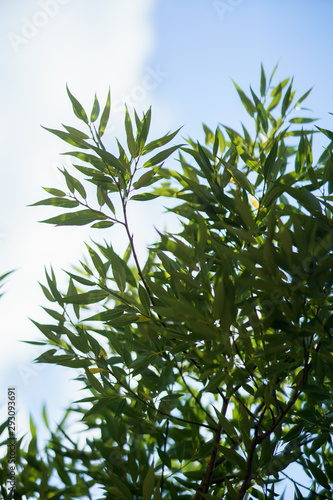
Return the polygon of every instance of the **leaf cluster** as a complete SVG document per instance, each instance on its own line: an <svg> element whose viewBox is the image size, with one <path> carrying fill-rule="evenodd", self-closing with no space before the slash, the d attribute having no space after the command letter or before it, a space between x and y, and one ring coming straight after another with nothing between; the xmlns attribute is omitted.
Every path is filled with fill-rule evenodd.
<svg viewBox="0 0 333 500"><path fill-rule="evenodd" d="M321 128L304 130L297 127L314 121L297 113L310 91L296 99L292 78L273 85L274 70L269 79L261 66L259 92L247 94L235 84L236 91L253 122L253 135L242 124L242 133L219 124L214 132L205 124L203 144L189 138L185 144L165 147L176 137L178 130L153 141L148 140L151 118L151 108L140 118L125 111L126 145L117 142L119 152L109 152L102 142L110 111L110 93L98 124L100 107L96 96L90 116L68 90L74 113L88 128L87 134L66 125L64 131L48 129L75 148L69 154L81 163L72 167L85 176L84 182L63 169L68 192L45 187L51 197L34 205L50 205L70 210L44 221L56 225L89 225L104 230L115 224L122 226L129 243L125 255L119 256L109 240L87 247L87 259L68 272L68 288L61 290L52 269L46 272L46 283L40 285L51 306L44 309L51 319L48 324L35 323L45 338L42 344L48 347L36 361L74 368L86 394L71 411L79 414L86 427L86 446L81 449L67 437L67 445L52 437L57 447L51 469L56 469L63 484L62 497L81 498L82 477L89 491L90 484L100 485L105 499L207 499L222 498L228 500L278 498L279 483L287 477L286 467L295 462L301 466L311 482L306 488L291 477L296 498L330 498L333 478L332 427L333 417L332 262L332 199L333 179L332 156L333 132ZM139 263L127 208L131 201L148 201L157 197L174 198L179 203L169 210L177 215L182 226L178 234L160 233L158 241L149 247L145 264ZM322 133L331 141L315 163L312 152L313 135ZM178 168L172 168L163 164L178 151ZM44 472L26 459L36 470L35 482L47 498L58 498L44 492L36 479ZM87 201L88 184L95 188L95 199Z"/></svg>

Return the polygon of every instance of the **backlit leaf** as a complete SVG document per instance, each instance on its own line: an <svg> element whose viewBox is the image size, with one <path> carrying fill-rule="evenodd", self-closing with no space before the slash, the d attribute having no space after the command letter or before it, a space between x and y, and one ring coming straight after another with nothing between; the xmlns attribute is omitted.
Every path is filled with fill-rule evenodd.
<svg viewBox="0 0 333 500"><path fill-rule="evenodd" d="M66 85L67 93L71 101L74 113L79 119L84 121L87 125L88 123L88 118L85 111L82 106L79 102L71 93L68 87L68 85Z"/></svg>
<svg viewBox="0 0 333 500"><path fill-rule="evenodd" d="M42 221L42 222L50 224L54 224L58 226L83 225L88 224L97 220L102 220L107 219L107 216L99 212L90 210L89 209L85 209L77 212L71 212L65 213L55 217Z"/></svg>
<svg viewBox="0 0 333 500"><path fill-rule="evenodd" d="M110 88L109 89L107 99L104 109L102 113L99 126L98 133L99 136L102 137L104 133L109 120L111 103Z"/></svg>
<svg viewBox="0 0 333 500"><path fill-rule="evenodd" d="M99 104L96 93L95 95L93 107L91 113L90 120L92 123L96 121L99 115L100 109L100 108Z"/></svg>

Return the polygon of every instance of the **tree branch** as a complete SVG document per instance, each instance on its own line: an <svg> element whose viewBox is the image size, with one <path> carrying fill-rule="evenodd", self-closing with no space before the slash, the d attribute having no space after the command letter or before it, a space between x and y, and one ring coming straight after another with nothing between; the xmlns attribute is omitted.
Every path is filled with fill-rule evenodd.
<svg viewBox="0 0 333 500"><path fill-rule="evenodd" d="M193 498L193 500L203 500L202 493L205 494L207 493L211 484L212 477L215 469L217 452L217 446L220 441L222 428L220 422L219 422L216 428L213 448L208 466L205 472L204 476L200 485L198 489Z"/></svg>
<svg viewBox="0 0 333 500"><path fill-rule="evenodd" d="M122 194L119 185L118 187L122 204L124 219L124 223L126 231L130 244L133 255L138 273L141 280L148 294L150 301L153 307L155 305L153 296L149 287L143 275L139 261L136 252L134 245L133 236L130 231L129 225L128 223L126 207L126 202L123 195Z"/></svg>
<svg viewBox="0 0 333 500"><path fill-rule="evenodd" d="M119 384L123 388L136 399L141 402L146 406L160 414L171 420L176 420L185 423L198 426L200 427L204 427L210 430L215 431L215 429L207 424L189 420L183 419L179 417L174 416L161 410L160 410L150 403L146 401L136 393L116 376L108 366L107 368L108 372L116 379ZM102 367L105 369L105 366Z"/></svg>
<svg viewBox="0 0 333 500"><path fill-rule="evenodd" d="M211 455L208 465L201 483L192 500L203 500L202 494L208 493L212 480L212 478L216 465L217 452L218 448L217 448L221 438L222 427L220 421L216 428L215 433L213 449ZM229 399L223 396L223 405L221 413L225 416L228 407Z"/></svg>
<svg viewBox="0 0 333 500"><path fill-rule="evenodd" d="M261 416L260 421L255 427L255 435L250 445L248 453L248 457L246 469L244 476L244 480L237 496L235 500L242 500L251 485L252 479L252 468L255 450L258 444L259 444L272 434L282 421L296 401L301 391L299 387L303 383L306 378L307 373L310 368L306 367L301 375L296 387L292 393L288 403L283 410L278 416L269 429L259 436L258 434L259 428L264 411Z"/></svg>

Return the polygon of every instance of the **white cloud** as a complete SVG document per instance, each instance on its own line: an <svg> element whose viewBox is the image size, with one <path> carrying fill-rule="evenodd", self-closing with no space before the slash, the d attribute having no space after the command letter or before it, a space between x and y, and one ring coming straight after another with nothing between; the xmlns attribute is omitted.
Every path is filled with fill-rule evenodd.
<svg viewBox="0 0 333 500"><path fill-rule="evenodd" d="M1 213L6 215L0 223L0 232L7 235L0 241L1 261L0 274L14 267L19 269L7 284L7 294L0 300L1 332L0 366L5 380L18 378L17 367L30 362L31 354L24 344L17 343L17 339L28 339L39 334L27 318L38 316L41 297L36 281L43 280L43 265L53 262L60 267L68 267L68 262L74 262L83 250L82 237L87 235L86 229L71 231L53 229L36 223L38 219L50 217L56 213L52 208L43 213L25 206L43 197L40 186L54 186L59 183L54 165L59 158L58 152L64 150L61 142L40 128L41 124L59 129L59 122L78 126L65 91L66 81L84 106L91 107L94 92L99 93L101 106L105 102L108 86L111 85L113 100L120 100L142 81L148 57L152 54L154 37L150 15L157 0L88 1L68 0L42 0L38 1L10 2L5 6L0 24L0 38L7 41L0 50L0 64L7 69L2 76L0 99L2 112L1 133L5 139L2 149L0 195ZM47 14L46 5L55 7L54 15ZM19 37L24 38L24 42L18 44ZM40 401L47 395L40 393ZM23 391L30 390L22 386Z"/></svg>

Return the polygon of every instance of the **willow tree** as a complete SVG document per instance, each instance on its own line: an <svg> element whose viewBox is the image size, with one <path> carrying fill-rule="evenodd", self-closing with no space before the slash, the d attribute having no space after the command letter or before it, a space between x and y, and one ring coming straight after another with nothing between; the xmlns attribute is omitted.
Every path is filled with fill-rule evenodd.
<svg viewBox="0 0 333 500"><path fill-rule="evenodd" d="M240 133L220 123L214 132L204 124L204 141L189 140L173 145L179 130L152 140L149 136L151 108L142 117L125 109L125 145L117 141L118 151L109 149L103 137L110 115L110 93L102 113L96 95L90 116L67 88L74 113L85 131L65 125L63 130L47 129L72 146L65 154L73 159L72 170L62 169L66 189L44 188L51 197L34 204L60 207L63 212L43 222L59 226L91 225L97 243L86 245L86 258L67 271L68 288L58 287L54 270L47 270L43 292L52 305L45 309L50 316L49 324L36 324L45 339L39 343L49 347L36 361L70 367L86 389L85 396L69 410L81 417L86 429L86 443L79 445L61 425L52 435L43 455L35 444L21 454L16 492L32 499L37 491L41 498L168 499L282 499L286 479L294 490L294 499L332 498L333 462L331 433L333 420L332 251L333 132L309 125L314 119L305 117L301 105L310 91L297 99L290 77L275 85L261 67L259 91L246 94L235 84L236 91L253 122L248 131L243 124ZM158 232L157 239L147 250L146 262L140 262L128 212L129 205L159 197L173 198L171 213L179 218L179 234ZM124 255L117 254L111 237L114 225L120 226L129 245ZM330 141L316 161L312 152L313 139L323 138ZM299 478L288 472L289 464L299 465ZM171 159L173 154L179 160L174 168ZM140 232L150 223L144 220Z"/></svg>

